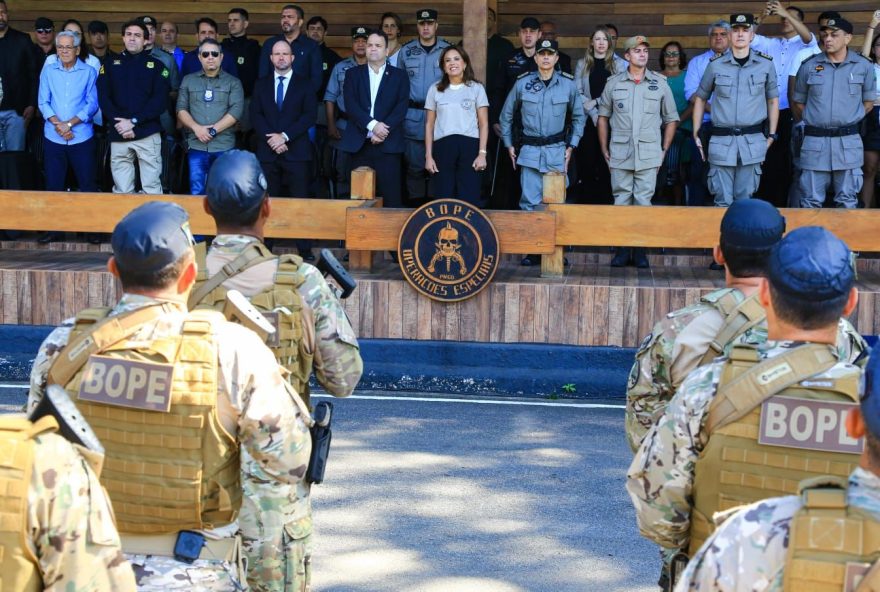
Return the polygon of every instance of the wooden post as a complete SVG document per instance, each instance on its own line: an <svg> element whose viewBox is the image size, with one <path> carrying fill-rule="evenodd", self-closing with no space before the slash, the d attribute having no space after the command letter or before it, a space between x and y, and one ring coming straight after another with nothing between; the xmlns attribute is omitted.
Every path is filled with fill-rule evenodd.
<svg viewBox="0 0 880 592"><path fill-rule="evenodd" d="M352 170L351 177L351 189L350 191L351 199L362 200L366 200L375 199L376 187L376 174L374 169L364 166ZM368 272L372 271L373 261L373 251L349 251L349 266L351 270L364 271Z"/></svg>
<svg viewBox="0 0 880 592"><path fill-rule="evenodd" d="M487 12L488 0L463 0L463 45L470 57L472 67L478 80L486 81L487 41Z"/></svg>
<svg viewBox="0 0 880 592"><path fill-rule="evenodd" d="M565 202L566 192L566 173L560 172L548 172L543 177L543 195L542 202L545 204L561 204ZM563 275L564 269L564 255L562 246L556 246L553 255L543 255L541 259L541 277L559 277Z"/></svg>

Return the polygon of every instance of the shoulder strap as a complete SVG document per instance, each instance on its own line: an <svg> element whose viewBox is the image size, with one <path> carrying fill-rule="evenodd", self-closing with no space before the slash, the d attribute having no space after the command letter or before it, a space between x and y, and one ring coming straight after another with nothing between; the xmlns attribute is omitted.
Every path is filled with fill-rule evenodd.
<svg viewBox="0 0 880 592"><path fill-rule="evenodd" d="M708 434L743 417L768 398L805 379L828 370L835 365L838 361L828 345L810 343L796 347L781 355L766 359L727 382L722 381L709 409L706 428Z"/></svg>
<svg viewBox="0 0 880 592"><path fill-rule="evenodd" d="M753 295L737 305L726 314L722 327L709 345L708 349L700 361L700 366L707 364L717 357L722 355L725 347L735 339L750 329L764 321L767 313L757 300L757 296ZM724 296L715 305L721 305L723 301L727 301L736 297L732 293ZM725 313L723 306L718 306L720 312Z"/></svg>
<svg viewBox="0 0 880 592"><path fill-rule="evenodd" d="M225 281L257 264L276 259L275 255L261 242L255 242L248 245L245 249L237 258L223 266L220 271L192 292L188 301L188 308L192 309L216 288L222 285Z"/></svg>
<svg viewBox="0 0 880 592"><path fill-rule="evenodd" d="M91 355L104 350L134 334L142 326L170 311L169 304L159 303L124 314L107 318L79 334L61 350L48 371L48 385L57 384L64 387L86 362Z"/></svg>

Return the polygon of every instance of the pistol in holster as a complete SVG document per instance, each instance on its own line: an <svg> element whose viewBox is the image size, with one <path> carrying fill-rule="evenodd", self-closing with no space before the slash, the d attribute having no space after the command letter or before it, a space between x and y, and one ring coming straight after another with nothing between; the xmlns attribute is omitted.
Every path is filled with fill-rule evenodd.
<svg viewBox="0 0 880 592"><path fill-rule="evenodd" d="M332 434L331 428L333 405L330 401L322 401L315 406L314 415L314 424L311 428L312 447L311 454L306 476L308 483L319 484L323 482L330 449Z"/></svg>

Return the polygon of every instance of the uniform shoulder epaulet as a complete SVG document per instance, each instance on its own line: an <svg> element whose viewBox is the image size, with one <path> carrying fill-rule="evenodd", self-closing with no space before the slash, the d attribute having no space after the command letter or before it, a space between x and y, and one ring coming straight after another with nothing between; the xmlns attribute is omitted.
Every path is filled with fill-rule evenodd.
<svg viewBox="0 0 880 592"><path fill-rule="evenodd" d="M763 52L755 50L754 53L758 56L768 60L771 61L773 60L772 56L769 55Z"/></svg>
<svg viewBox="0 0 880 592"><path fill-rule="evenodd" d="M652 71L648 70L648 74L655 77L660 80L665 81L667 80L667 77L661 73L660 72Z"/></svg>
<svg viewBox="0 0 880 592"><path fill-rule="evenodd" d="M570 80L574 80L574 75L570 73L563 71L558 72L564 77L570 79Z"/></svg>
<svg viewBox="0 0 880 592"><path fill-rule="evenodd" d="M532 74L534 74L534 72L532 72L526 71L528 72L523 72L523 73L517 76L517 80L521 79L528 76Z"/></svg>

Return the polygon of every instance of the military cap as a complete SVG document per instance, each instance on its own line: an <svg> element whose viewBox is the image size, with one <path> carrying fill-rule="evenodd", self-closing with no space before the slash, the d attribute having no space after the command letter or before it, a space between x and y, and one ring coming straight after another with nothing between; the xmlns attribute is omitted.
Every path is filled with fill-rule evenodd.
<svg viewBox="0 0 880 592"><path fill-rule="evenodd" d="M855 271L852 253L845 243L825 228L816 226L807 226L792 231L779 242L771 251L767 266L768 278L773 288L782 293L804 300L818 302L829 300L849 293L855 281Z"/></svg>
<svg viewBox="0 0 880 592"><path fill-rule="evenodd" d="M527 17L521 20L520 29L529 29L540 30L540 23L537 18L531 17Z"/></svg>
<svg viewBox="0 0 880 592"><path fill-rule="evenodd" d="M438 11L434 9L420 9L416 14L417 22L432 21L436 21L438 17Z"/></svg>
<svg viewBox="0 0 880 592"><path fill-rule="evenodd" d="M880 373L880 341L878 341L871 350L866 367L861 379L861 398L860 403L862 415L869 432L874 436L880 439Z"/></svg>
<svg viewBox="0 0 880 592"><path fill-rule="evenodd" d="M753 26L755 22L754 15L750 13L736 13L731 15L730 20L730 27L749 27Z"/></svg>
<svg viewBox="0 0 880 592"><path fill-rule="evenodd" d="M624 51L627 51L633 49L638 46L643 44L649 47L651 46L647 37L641 35L637 35L627 39L624 43L623 47Z"/></svg>
<svg viewBox="0 0 880 592"><path fill-rule="evenodd" d="M368 28L363 26L351 27L351 38L353 39L364 38L368 38L372 31Z"/></svg>
<svg viewBox="0 0 880 592"><path fill-rule="evenodd" d="M545 39L540 41L539 41L536 47L536 52L551 52L555 54L558 53L558 41Z"/></svg>
<svg viewBox="0 0 880 592"><path fill-rule="evenodd" d="M851 34L853 33L853 25L847 20L843 18L832 18L827 21L826 24L821 26L819 30L829 30L833 31L838 30L842 30L846 33Z"/></svg>
<svg viewBox="0 0 880 592"><path fill-rule="evenodd" d="M137 17L138 21L139 20L146 26L157 27L157 20L153 17L148 15Z"/></svg>
<svg viewBox="0 0 880 592"><path fill-rule="evenodd" d="M722 246L728 246L738 248L761 250L770 249L782 239L786 226L786 220L775 207L768 202L758 199L735 200L727 209L722 219L720 229L720 241Z"/></svg>
<svg viewBox="0 0 880 592"><path fill-rule="evenodd" d="M240 150L230 150L217 158L211 167L206 180L206 196L211 210L216 213L236 216L250 213L262 203L267 190L267 182L259 162L253 153Z"/></svg>
<svg viewBox="0 0 880 592"><path fill-rule="evenodd" d="M42 16L35 19L34 24L34 29L54 29L54 22L50 19L46 17Z"/></svg>
<svg viewBox="0 0 880 592"><path fill-rule="evenodd" d="M180 205L169 202L152 201L139 206L127 214L115 227L112 234L111 243L114 257L121 268L146 272L155 272L176 261L190 249L194 242L189 226L189 215Z"/></svg>
<svg viewBox="0 0 880 592"><path fill-rule="evenodd" d="M90 21L87 28L89 33L102 33L107 34L109 30L106 22L98 20Z"/></svg>

